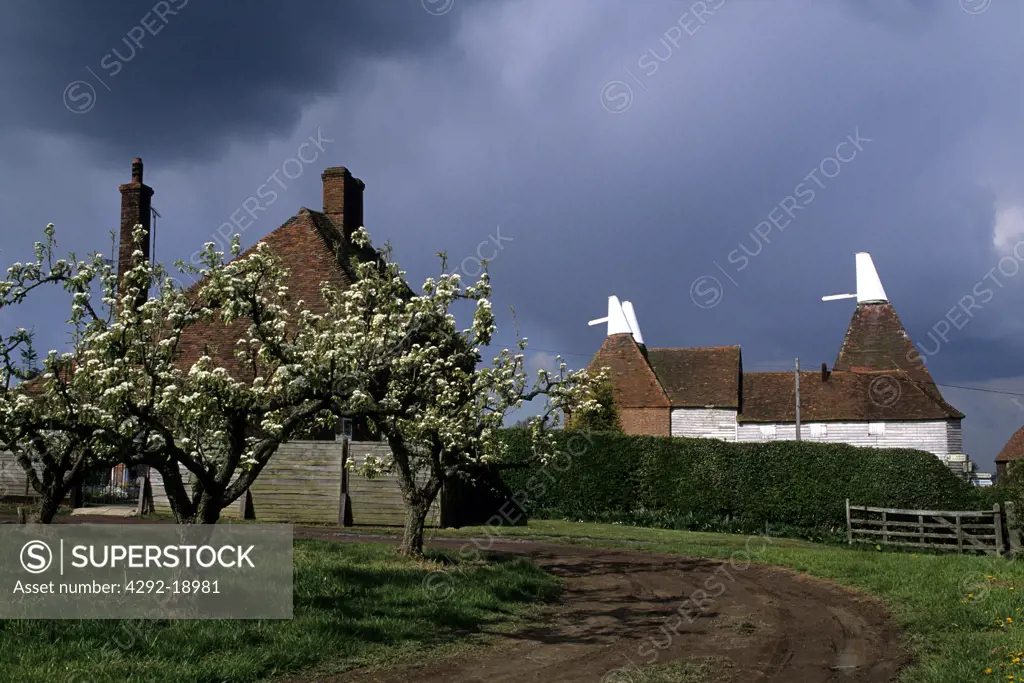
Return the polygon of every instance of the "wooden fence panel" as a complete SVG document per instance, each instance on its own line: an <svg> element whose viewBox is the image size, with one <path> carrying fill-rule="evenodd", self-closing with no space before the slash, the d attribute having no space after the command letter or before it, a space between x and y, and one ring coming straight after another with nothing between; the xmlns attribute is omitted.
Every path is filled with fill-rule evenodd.
<svg viewBox="0 0 1024 683"><path fill-rule="evenodd" d="M296 441L282 444L250 488L252 507L257 521L265 522L338 524L339 518L343 442ZM170 507L160 474L155 470L150 471L154 511L159 514L171 514ZM244 496L224 510L221 516L226 519L242 519L245 500ZM191 481L191 473L181 467L182 477L187 482Z"/></svg>
<svg viewBox="0 0 1024 683"><path fill-rule="evenodd" d="M31 487L25 472L16 460L13 454L5 451L0 453L0 499L7 498L15 498L19 499L30 496L35 496L35 491Z"/></svg>
<svg viewBox="0 0 1024 683"><path fill-rule="evenodd" d="M906 510L853 505L847 500L848 543L861 542L873 544L962 551L966 550L1001 556L1004 551L1003 520L999 505L988 511L958 511Z"/></svg>
<svg viewBox="0 0 1024 683"><path fill-rule="evenodd" d="M348 498L353 525L403 526L405 522L405 508L397 475L392 474L382 475L369 480L355 471L348 471ZM351 442L349 454L355 468L362 465L367 457L371 455L380 458L390 457L391 453L386 444L369 442ZM438 495L428 512L426 523L427 527L438 527L440 520L440 501L442 496Z"/></svg>
<svg viewBox="0 0 1024 683"><path fill-rule="evenodd" d="M156 470L151 468L149 472L150 488L152 493L153 513L164 515L171 515L172 513L160 473ZM227 519L239 519L238 505L234 504L222 510L221 517ZM192 479L191 473L182 466L178 466L183 480L187 487ZM144 494L143 487L140 487L140 498ZM237 478L233 476L232 481Z"/></svg>
<svg viewBox="0 0 1024 683"><path fill-rule="evenodd" d="M283 444L254 482L251 488L253 507L257 521L338 524L341 498L344 441L296 441Z"/></svg>

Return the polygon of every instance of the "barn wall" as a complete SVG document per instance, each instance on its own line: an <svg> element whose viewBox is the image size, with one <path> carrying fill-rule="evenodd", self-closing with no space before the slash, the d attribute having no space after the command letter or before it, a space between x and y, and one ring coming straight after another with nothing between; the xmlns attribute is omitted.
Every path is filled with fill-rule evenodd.
<svg viewBox="0 0 1024 683"><path fill-rule="evenodd" d="M885 422L885 436L874 436L869 434L868 422L825 422L827 432L824 437L811 436L810 423L801 423L801 439L808 441L848 443L852 445L885 448L910 448L928 451L940 456L963 452L959 421L938 421ZM739 441L751 442L765 441L760 428L763 423L747 423L739 423L737 432ZM775 425L776 431L775 440L795 440L795 423L780 423Z"/></svg>
<svg viewBox="0 0 1024 683"><path fill-rule="evenodd" d="M736 441L737 435L737 411L733 409L701 408L678 408L671 411L671 436L678 437L710 437L717 438L727 441Z"/></svg>
<svg viewBox="0 0 1024 683"><path fill-rule="evenodd" d="M947 424L947 437L949 448L949 453L963 453L963 440L960 420L950 420Z"/></svg>

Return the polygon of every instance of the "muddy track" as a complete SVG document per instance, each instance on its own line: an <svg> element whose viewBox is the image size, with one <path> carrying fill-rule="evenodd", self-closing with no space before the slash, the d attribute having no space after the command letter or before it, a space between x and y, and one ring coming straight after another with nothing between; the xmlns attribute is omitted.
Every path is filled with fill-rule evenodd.
<svg viewBox="0 0 1024 683"><path fill-rule="evenodd" d="M878 601L835 586L780 569L744 563L744 557L725 562L689 559L680 556L519 541L493 542L493 552L530 557L540 566L565 580L567 588L555 605L545 608L541 623L513 633L495 636L497 644L466 656L444 658L393 671L355 671L320 681L361 683L515 681L582 683L630 683L638 669L683 658L714 661L714 681L757 681L785 683L880 683L894 680L899 669L910 661L900 633ZM328 530L296 528L297 537L342 541L368 541L367 537ZM466 540L447 539L432 542L431 547L456 548L465 546Z"/></svg>
<svg viewBox="0 0 1024 683"><path fill-rule="evenodd" d="M385 671L351 671L331 678L292 677L281 683L447 683L532 681L539 683L634 683L638 669L677 660L709 658L715 662L711 683L739 682L808 683L889 683L910 659L901 633L880 603L870 597L783 569L749 564L741 552L726 562L685 558L681 556L530 541L494 540L489 547L492 552L525 557L565 580L566 587L556 604L544 608L542 618L532 626L511 633L492 635L495 644L462 656L433 659L411 667ZM397 542L394 537L364 535L324 528L295 527L295 537L344 542ZM59 523L153 523L147 520L86 516L61 518ZM427 545L447 549L474 548L467 539L434 539ZM747 548L756 554L761 546L756 538Z"/></svg>

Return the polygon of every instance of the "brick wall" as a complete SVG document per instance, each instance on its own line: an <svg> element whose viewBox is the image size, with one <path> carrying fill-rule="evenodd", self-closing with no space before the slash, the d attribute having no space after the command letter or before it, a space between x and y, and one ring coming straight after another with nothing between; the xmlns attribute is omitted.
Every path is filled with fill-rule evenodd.
<svg viewBox="0 0 1024 683"><path fill-rule="evenodd" d="M670 436L670 408L618 408L621 428L625 434L659 436Z"/></svg>

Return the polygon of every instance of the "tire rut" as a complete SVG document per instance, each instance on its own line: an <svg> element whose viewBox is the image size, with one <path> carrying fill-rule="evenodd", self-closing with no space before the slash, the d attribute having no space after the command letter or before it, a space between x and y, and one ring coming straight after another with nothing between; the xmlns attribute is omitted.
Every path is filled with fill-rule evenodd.
<svg viewBox="0 0 1024 683"><path fill-rule="evenodd" d="M493 543L492 552L527 557L567 582L559 603L545 608L540 622L509 634L492 635L494 644L465 655L438 658L395 670L355 670L330 678L294 678L289 683L342 682L361 683L515 681L582 683L628 683L639 668L681 659L708 659L715 662L714 683L739 680L778 683L882 683L892 681L909 659L901 633L877 600L779 568L751 564L741 570L721 562L634 551L518 541ZM296 536L339 541L365 540L328 530L296 529ZM441 548L458 548L466 541L446 538L430 545ZM703 610L694 608L701 599Z"/></svg>

